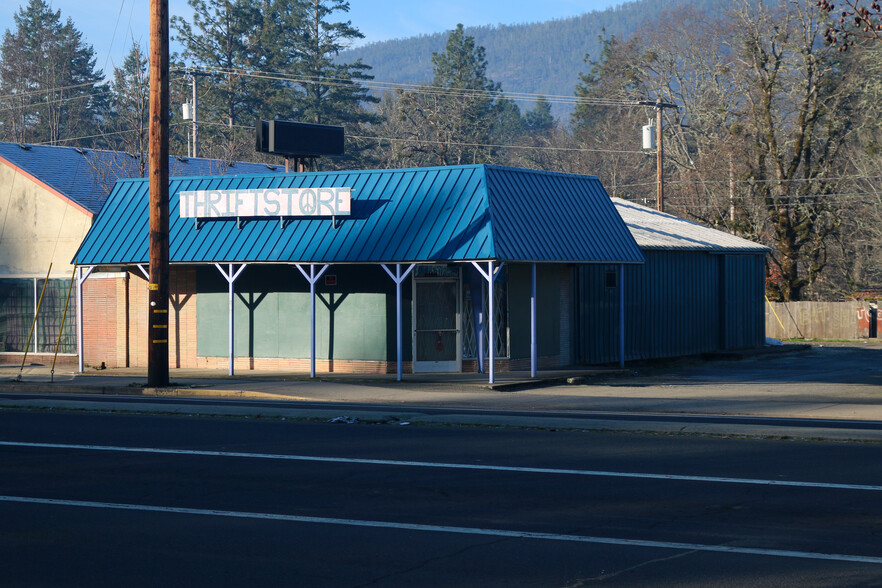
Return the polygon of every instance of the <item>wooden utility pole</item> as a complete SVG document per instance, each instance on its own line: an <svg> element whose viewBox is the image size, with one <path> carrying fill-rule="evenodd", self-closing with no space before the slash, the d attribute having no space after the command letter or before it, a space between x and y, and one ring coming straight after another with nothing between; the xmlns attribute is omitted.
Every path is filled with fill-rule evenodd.
<svg viewBox="0 0 882 588"><path fill-rule="evenodd" d="M663 164L663 154L664 156L662 126L663 128L662 114L664 108L677 108L676 104L662 102L660 98L656 102L648 101L639 101L638 105L651 106L656 107L656 143L657 165L657 210L664 213L664 187Z"/></svg>
<svg viewBox="0 0 882 588"><path fill-rule="evenodd" d="M657 211L664 212L664 189L663 166L663 144L662 121L662 114L661 99L658 99L656 108L657 112L656 132L657 144Z"/></svg>
<svg viewBox="0 0 882 588"><path fill-rule="evenodd" d="M149 63L150 77L149 178L149 246L148 323L148 387L164 387L169 385L168 333L169 315L169 245L168 241L169 213L168 201L169 109L169 19L168 0L150 0L150 58Z"/></svg>

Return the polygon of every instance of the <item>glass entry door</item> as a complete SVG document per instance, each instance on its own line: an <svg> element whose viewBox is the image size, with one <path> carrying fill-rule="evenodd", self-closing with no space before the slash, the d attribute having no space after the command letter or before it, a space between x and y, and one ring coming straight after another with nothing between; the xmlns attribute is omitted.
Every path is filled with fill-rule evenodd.
<svg viewBox="0 0 882 588"><path fill-rule="evenodd" d="M461 372L461 354L459 292L459 280L455 278L414 278L414 285L414 353L413 372Z"/></svg>

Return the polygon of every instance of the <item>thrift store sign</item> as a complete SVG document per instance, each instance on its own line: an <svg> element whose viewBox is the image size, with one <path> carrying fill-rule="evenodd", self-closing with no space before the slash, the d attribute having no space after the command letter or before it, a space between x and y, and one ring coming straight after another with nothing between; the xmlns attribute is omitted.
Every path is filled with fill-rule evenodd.
<svg viewBox="0 0 882 588"><path fill-rule="evenodd" d="M179 218L261 217L329 217L350 215L350 205L351 189L347 187L295 188L181 191L179 195Z"/></svg>

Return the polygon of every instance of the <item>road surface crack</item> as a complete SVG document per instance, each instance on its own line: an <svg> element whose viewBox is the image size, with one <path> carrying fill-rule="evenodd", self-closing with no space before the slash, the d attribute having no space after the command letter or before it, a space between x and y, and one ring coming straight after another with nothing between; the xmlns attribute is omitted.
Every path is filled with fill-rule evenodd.
<svg viewBox="0 0 882 588"><path fill-rule="evenodd" d="M656 563L669 561L690 555L697 552L695 550L692 550L666 557L649 560L624 569L613 572L607 572L602 570L600 575L593 577L579 579L572 583L565 585L564 588L581 588L592 583L602 582L610 580L622 574Z"/></svg>
<svg viewBox="0 0 882 588"><path fill-rule="evenodd" d="M375 578L366 583L357 585L355 588L360 588L371 585L418 570L428 565L438 561L461 555L473 549L492 545L511 540L508 538L500 538L493 540L467 546L454 552L445 554L430 558L408 568L399 571Z"/></svg>

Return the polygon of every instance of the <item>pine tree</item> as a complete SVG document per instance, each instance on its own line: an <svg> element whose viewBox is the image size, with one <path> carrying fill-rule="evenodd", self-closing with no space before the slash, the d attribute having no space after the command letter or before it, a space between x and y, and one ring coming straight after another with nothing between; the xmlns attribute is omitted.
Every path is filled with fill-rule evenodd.
<svg viewBox="0 0 882 588"><path fill-rule="evenodd" d="M228 159L239 157L249 150L254 139L238 127L244 124L253 125L259 97L251 88L251 78L247 75L256 57L261 20L259 10L247 0L187 0L193 11L192 23L179 16L172 17L170 25L175 32L175 38L183 47L182 54L174 56L179 74L189 65L208 71L212 76L202 85L198 117L203 122L205 155Z"/></svg>
<svg viewBox="0 0 882 588"><path fill-rule="evenodd" d="M135 42L129 54L125 57L122 67L115 69L111 87L111 106L106 122L108 143L115 149L130 153L136 157L123 159L131 167L119 177L142 177L146 175L148 149L149 121L149 84L148 57L141 46Z"/></svg>
<svg viewBox="0 0 882 588"><path fill-rule="evenodd" d="M408 123L410 144L406 149L414 155L422 153L431 157L429 162L417 160L417 162L445 165L487 162L494 156L492 146L494 129L498 129L512 111L507 102L501 100L501 87L486 76L487 63L484 48L475 44L474 38L464 34L461 23L449 36L444 52L432 55L434 79L430 85L417 91L399 93L400 116Z"/></svg>
<svg viewBox="0 0 882 588"><path fill-rule="evenodd" d="M349 12L349 3L343 0L300 0L302 20L290 40L290 71L298 80L295 85L298 90L291 102L291 108L298 121L322 124L354 124L376 122L377 117L363 108L365 104L380 102L359 82L373 79L368 73L370 67L358 60L352 63L336 63L335 58L355 40L363 37L362 33L348 21L334 21L332 15Z"/></svg>
<svg viewBox="0 0 882 588"><path fill-rule="evenodd" d="M555 120L551 113L551 103L543 96L539 96L533 109L527 112L525 116L525 124L528 130L532 133L538 133L542 134L547 133L553 129L555 124Z"/></svg>
<svg viewBox="0 0 882 588"><path fill-rule="evenodd" d="M98 86L104 76L100 70L95 70L94 49L83 42L82 35L70 19L62 23L60 11L54 11L42 0L30 0L27 6L18 10L14 15L15 31L6 30L0 52L0 126L5 140L54 144L83 135L92 135L97 125L98 115L103 111L106 101Z"/></svg>

